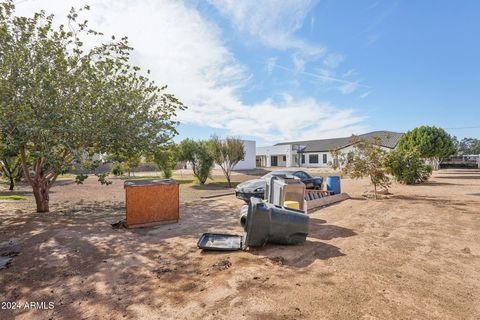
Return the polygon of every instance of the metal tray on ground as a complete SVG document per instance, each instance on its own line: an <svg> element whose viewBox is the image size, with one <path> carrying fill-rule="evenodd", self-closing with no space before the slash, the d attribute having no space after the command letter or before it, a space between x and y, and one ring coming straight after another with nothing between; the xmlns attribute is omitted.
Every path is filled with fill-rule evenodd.
<svg viewBox="0 0 480 320"><path fill-rule="evenodd" d="M196 245L201 249L205 250L224 251L242 250L242 243L243 237L238 235L226 234L203 233Z"/></svg>

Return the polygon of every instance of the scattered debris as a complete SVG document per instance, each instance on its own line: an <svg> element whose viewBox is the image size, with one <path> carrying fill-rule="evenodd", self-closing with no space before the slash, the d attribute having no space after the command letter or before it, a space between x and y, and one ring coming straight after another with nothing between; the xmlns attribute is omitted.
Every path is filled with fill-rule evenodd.
<svg viewBox="0 0 480 320"><path fill-rule="evenodd" d="M349 199L350 199L350 196L346 193L342 193L340 194L330 195L317 198L318 199L308 200L307 203L307 209L310 210L323 207L326 206L339 202ZM311 194L316 194L313 192L311 192Z"/></svg>
<svg viewBox="0 0 480 320"><path fill-rule="evenodd" d="M111 225L113 229L118 229L127 228L125 221L125 219L123 219L115 223L112 223Z"/></svg>
<svg viewBox="0 0 480 320"><path fill-rule="evenodd" d="M12 257L17 255L20 253L21 249L21 243L14 239L11 239L0 243L0 256L8 256Z"/></svg>
<svg viewBox="0 0 480 320"><path fill-rule="evenodd" d="M17 240L13 239L12 239L0 243L0 270L8 267L12 260L12 257L16 256L20 253L21 249L21 245Z"/></svg>
<svg viewBox="0 0 480 320"><path fill-rule="evenodd" d="M231 267L232 265L233 264L229 261L229 257L220 260L211 266L220 271L225 270Z"/></svg>
<svg viewBox="0 0 480 320"><path fill-rule="evenodd" d="M176 268L174 268L163 267L153 270L157 277L161 277L163 275L167 273L175 272L176 270Z"/></svg>
<svg viewBox="0 0 480 320"><path fill-rule="evenodd" d="M8 267L12 259L11 257L5 256L0 256L0 270L4 269Z"/></svg>
<svg viewBox="0 0 480 320"><path fill-rule="evenodd" d="M269 260L273 263L279 265L284 265L285 263L286 262L284 257L280 256L277 256L273 257L268 257Z"/></svg>

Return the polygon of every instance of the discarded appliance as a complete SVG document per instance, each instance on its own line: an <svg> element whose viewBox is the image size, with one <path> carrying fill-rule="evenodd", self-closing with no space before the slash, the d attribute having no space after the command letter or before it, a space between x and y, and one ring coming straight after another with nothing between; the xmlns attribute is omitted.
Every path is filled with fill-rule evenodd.
<svg viewBox="0 0 480 320"><path fill-rule="evenodd" d="M298 202L298 209L304 212L306 208L304 199L306 187L300 179L292 175L274 175L266 181L265 196L264 198L266 202L273 204L278 206L285 207L285 202L292 204L291 202Z"/></svg>
<svg viewBox="0 0 480 320"><path fill-rule="evenodd" d="M283 174L281 175L275 175L266 181L266 184L264 201L279 207L294 209L301 211L305 213L307 208L306 204L305 193L306 189L305 186L300 179L292 175L287 175ZM240 225L245 226L248 210L248 205L244 205L240 211Z"/></svg>
<svg viewBox="0 0 480 320"><path fill-rule="evenodd" d="M308 234L309 222L309 217L303 211L285 208L264 202L258 198L251 198L249 205L242 206L242 211L247 211L244 228L245 231L243 236L236 235L204 233L198 241L197 245L200 249L209 250L218 250L222 251L229 250L243 250L249 247L255 247L262 246L268 243L285 244L290 245L304 243Z"/></svg>
<svg viewBox="0 0 480 320"><path fill-rule="evenodd" d="M147 227L162 224L178 222L179 216L179 187L178 183L171 179L150 179L148 180L128 180L124 182L124 187L126 191L126 226L130 228L139 227Z"/></svg>

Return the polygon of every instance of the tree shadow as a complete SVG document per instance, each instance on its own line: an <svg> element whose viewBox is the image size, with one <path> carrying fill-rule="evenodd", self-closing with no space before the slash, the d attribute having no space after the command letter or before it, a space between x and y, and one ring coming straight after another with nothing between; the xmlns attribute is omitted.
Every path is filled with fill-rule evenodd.
<svg viewBox="0 0 480 320"><path fill-rule="evenodd" d="M464 184L451 183L445 182L439 182L429 181L424 183L418 184L408 185L413 187L418 186L464 186Z"/></svg>
<svg viewBox="0 0 480 320"><path fill-rule="evenodd" d="M11 191L0 191L0 196L17 196L15 195L22 196L31 196L33 195L31 191L26 191L15 190Z"/></svg>
<svg viewBox="0 0 480 320"><path fill-rule="evenodd" d="M256 176L262 176L272 171L268 170L267 170L263 168L254 168L256 169L246 170L233 170L233 172L240 173L245 175Z"/></svg>
<svg viewBox="0 0 480 320"><path fill-rule="evenodd" d="M240 182L231 182L231 186L227 186L229 185L225 182L212 182L201 185L201 184L192 185L191 188L198 190L209 190L207 191L214 190L226 190L226 191L234 189L239 183Z"/></svg>
<svg viewBox="0 0 480 320"><path fill-rule="evenodd" d="M112 318L134 318L139 316L130 306L146 305L153 310L159 310L166 304L180 306L188 304L188 293L201 294L207 280L212 281L212 259L225 257L226 253L202 253L195 245L202 232L214 232L243 234L238 218L241 202L230 198L229 201L201 201L192 206L181 206L179 223L143 229L112 229L110 224L124 218L124 202L80 202L69 205L53 202L49 214L23 213L16 214L9 210L0 212L2 219L0 241L17 238L24 249L14 258L9 268L0 271L0 292L6 293L2 298L6 301L51 301L56 304L50 316L54 318L95 318L98 305L104 310L109 310ZM304 244L292 246L268 245L262 248L253 248L247 251L254 256L267 259L272 263L298 268L307 267L317 260L324 260L344 255L338 247L316 240L350 236L348 229L327 225L325 220L312 219L311 236ZM7 311L6 319L22 315L32 318L31 310ZM162 296L153 300L152 296ZM164 315L168 318L176 315Z"/></svg>
<svg viewBox="0 0 480 320"><path fill-rule="evenodd" d="M444 170L439 174L454 175L470 173L479 173L480 175L480 170L475 168L473 169L460 169L454 170L452 169Z"/></svg>
<svg viewBox="0 0 480 320"><path fill-rule="evenodd" d="M480 175L457 175L453 176L437 176L436 179L451 179L468 180L478 180L480 179Z"/></svg>

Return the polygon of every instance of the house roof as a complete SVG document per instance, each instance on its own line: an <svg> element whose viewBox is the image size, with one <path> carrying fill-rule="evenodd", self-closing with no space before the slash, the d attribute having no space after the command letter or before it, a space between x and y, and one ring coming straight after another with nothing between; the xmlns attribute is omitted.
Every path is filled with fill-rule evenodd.
<svg viewBox="0 0 480 320"><path fill-rule="evenodd" d="M343 138L322 139L318 140L296 141L280 143L274 145L282 145L297 144L302 145L306 147L304 152L327 152L333 150L344 148L348 146L352 145L352 137L341 137ZM356 136L360 139L366 139L372 141L376 138L380 138L380 145L387 148L394 149L403 135L403 133L400 133L388 131L376 131Z"/></svg>

